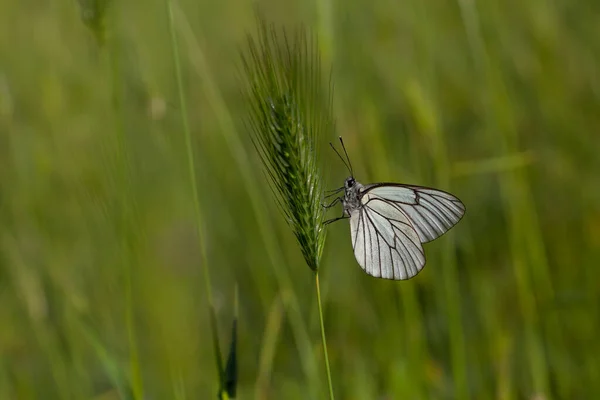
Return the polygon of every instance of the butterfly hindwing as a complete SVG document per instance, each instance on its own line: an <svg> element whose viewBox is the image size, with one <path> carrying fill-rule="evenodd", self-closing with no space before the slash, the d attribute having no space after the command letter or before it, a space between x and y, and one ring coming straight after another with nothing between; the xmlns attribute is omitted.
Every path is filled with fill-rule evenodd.
<svg viewBox="0 0 600 400"><path fill-rule="evenodd" d="M373 197L364 202L362 207L352 212L350 216L352 242L356 259L363 270L370 275L381 278L399 280L408 279L416 275L423 267L425 263L424 252L418 235L408 218L397 205L377 197Z"/></svg>

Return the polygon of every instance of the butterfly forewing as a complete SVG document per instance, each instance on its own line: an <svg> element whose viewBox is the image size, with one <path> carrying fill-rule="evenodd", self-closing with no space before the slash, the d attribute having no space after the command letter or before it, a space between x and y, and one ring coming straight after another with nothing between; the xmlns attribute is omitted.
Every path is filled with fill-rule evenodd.
<svg viewBox="0 0 600 400"><path fill-rule="evenodd" d="M399 210L406 215L417 233L420 241L424 243L434 240L452 228L464 216L465 206L458 198L444 191L424 187L394 184L374 184L366 187L363 193L363 205L375 197L380 198L386 202L397 206Z"/></svg>

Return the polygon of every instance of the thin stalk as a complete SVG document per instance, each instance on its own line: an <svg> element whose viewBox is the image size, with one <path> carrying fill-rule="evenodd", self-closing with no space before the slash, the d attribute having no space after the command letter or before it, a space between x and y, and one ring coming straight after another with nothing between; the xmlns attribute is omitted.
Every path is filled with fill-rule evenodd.
<svg viewBox="0 0 600 400"><path fill-rule="evenodd" d="M110 48L108 52L111 74L111 78L113 102L113 106L117 115L116 120L118 167L121 173L120 180L122 199L119 229L119 235L121 239L121 262L125 277L125 320L129 349L130 384L134 399L139 400L144 399L143 381L141 375L138 350L137 349L132 292L133 281L132 260L130 255L131 241L131 235L127 228L132 218L132 206L129 170L129 157L123 123L123 110L121 86L120 48L117 44L118 40L113 32Z"/></svg>
<svg viewBox="0 0 600 400"><path fill-rule="evenodd" d="M119 191L121 198L116 233L120 239L120 247L121 267L124 272L124 296L125 322L129 351L129 368L130 380L129 385L134 399L141 400L144 396L136 338L134 316L133 293L133 270L131 252L133 238L131 224L134 211L134 198L131 193L130 176L130 165L125 132L122 93L121 65L118 29L117 11L113 11L112 18L107 20L111 23L111 30L106 50L108 66L110 70L111 99L115 115L116 149L116 158L119 177ZM92 31L100 48L104 47L106 40L106 14L110 0L88 1L80 0L82 20Z"/></svg>
<svg viewBox="0 0 600 400"><path fill-rule="evenodd" d="M315 280L317 297L320 325L321 334L322 342L324 353L324 357L327 376L328 380L329 396L330 400L334 400L333 387L328 356L328 352L324 324L324 320L323 316L321 296L320 292L319 277L318 270L315 273Z"/></svg>
<svg viewBox="0 0 600 400"><path fill-rule="evenodd" d="M250 200L250 207L255 214L259 236L264 241L271 268L281 290L282 295L281 299L285 307L296 343L301 366L309 383L310 397L316 398L321 382L315 374L316 364L313 358L309 356L312 350L311 341L308 334L308 330L300 312L300 303L290 277L286 269L280 267L284 262L280 247L276 242L265 205L260 187L252 170L252 165L240 139L232 115L219 89L215 84L214 75L208 65L203 51L196 38L184 13L179 8L175 8L178 29L187 41L191 63L196 67L198 78L202 82L210 104L215 112L218 122L241 178L242 182Z"/></svg>
<svg viewBox="0 0 600 400"><path fill-rule="evenodd" d="M180 107L180 116L185 139L188 169L191 189L193 198L195 218L204 279L206 297L208 308L216 367L218 372L219 380L219 385L221 385L223 380L223 368L218 337L218 330L216 320L216 314L212 299L212 291L210 275L207 261L206 250L202 242L202 216L197 188L194 156L191 137L187 115L187 106L184 94L181 66L177 42L177 36L175 32L173 6L172 1L166 0L169 30L171 42L173 62L175 67L175 71Z"/></svg>

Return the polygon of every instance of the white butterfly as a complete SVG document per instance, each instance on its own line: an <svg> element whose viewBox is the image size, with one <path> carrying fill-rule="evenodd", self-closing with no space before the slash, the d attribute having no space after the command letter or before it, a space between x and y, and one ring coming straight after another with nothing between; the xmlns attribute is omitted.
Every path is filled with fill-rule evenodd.
<svg viewBox="0 0 600 400"><path fill-rule="evenodd" d="M330 197L344 190L344 196L336 198L327 208L331 207L341 200L343 207L343 213L341 217L326 221L326 224L350 217L351 236L355 257L362 269L369 275L380 278L398 280L410 279L419 273L426 261L422 244L434 240L446 232L461 220L465 212L465 206L460 200L451 194L440 190L419 186L389 183L362 185L354 179L350 162L342 141L340 137L348 164L334 148L352 175L346 179L343 187L331 192Z"/></svg>

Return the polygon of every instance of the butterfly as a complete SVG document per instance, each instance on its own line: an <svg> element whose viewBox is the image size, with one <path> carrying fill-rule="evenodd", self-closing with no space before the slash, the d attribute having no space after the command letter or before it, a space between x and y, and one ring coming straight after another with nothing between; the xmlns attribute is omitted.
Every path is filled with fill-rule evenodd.
<svg viewBox="0 0 600 400"><path fill-rule="evenodd" d="M350 219L351 238L355 257L358 263L365 272L374 277L395 280L405 280L416 276L424 267L426 260L422 244L432 241L445 233L462 219L466 209L463 203L453 195L441 190L421 186L392 183L379 183L364 185L355 180L349 157L341 137L339 138L347 160L345 160L330 142L331 146L350 172L350 176L345 181L343 187L328 192L327 198L344 193L323 207L330 208L341 201L343 207L342 216L324 222L328 224L343 219Z"/></svg>

